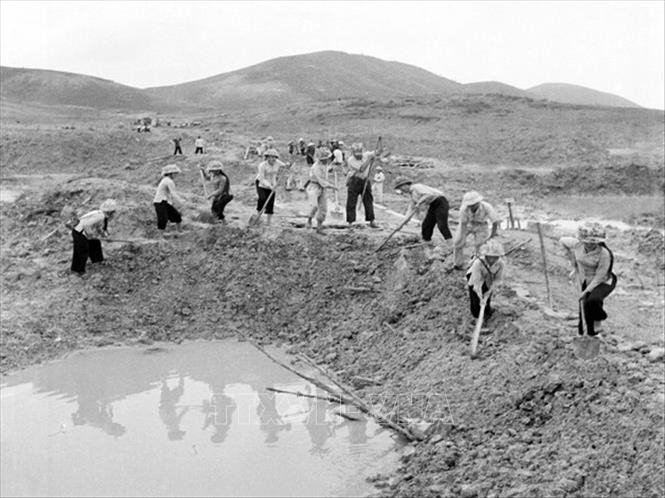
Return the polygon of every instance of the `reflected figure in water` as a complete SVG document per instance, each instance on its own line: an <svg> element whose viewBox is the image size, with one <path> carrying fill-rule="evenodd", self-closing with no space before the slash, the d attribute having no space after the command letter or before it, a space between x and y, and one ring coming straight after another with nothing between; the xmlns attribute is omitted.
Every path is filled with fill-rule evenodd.
<svg viewBox="0 0 665 498"><path fill-rule="evenodd" d="M126 432L126 428L122 425L113 421L113 410L111 405L107 403L93 398L88 398L79 394L77 398L79 409L71 415L72 423L77 426L82 425L88 425L101 429L107 434L117 437L121 436Z"/></svg>
<svg viewBox="0 0 665 498"><path fill-rule="evenodd" d="M312 445L309 453L322 455L328 452L330 448L324 448L325 443L328 438L334 435L333 425L332 421L327 420L327 412L328 402L316 399L308 399L308 413L304 423L309 433Z"/></svg>
<svg viewBox="0 0 665 498"><path fill-rule="evenodd" d="M354 411L348 414L352 416L358 420L352 420L344 419L344 421L334 427L335 431L341 428L348 427L348 439L350 444L355 445L361 445L367 443L368 439L367 432L368 419L365 415L358 411Z"/></svg>
<svg viewBox="0 0 665 498"><path fill-rule="evenodd" d="M186 432L181 430L179 426L182 418L188 410L188 407L182 407L179 413L177 413L176 405L184 393L184 376L180 374L178 386L172 389L169 388L165 378L162 382L159 409L159 415L166 427L169 440L182 440Z"/></svg>
<svg viewBox="0 0 665 498"><path fill-rule="evenodd" d="M216 443L224 443L232 423L234 413L236 409L235 401L227 395L223 394L224 388L222 384L221 389L213 388L213 394L210 400L203 400L203 411L205 415L203 428L204 432L209 426L213 425L214 431L210 438L211 442Z"/></svg>
<svg viewBox="0 0 665 498"><path fill-rule="evenodd" d="M263 391L258 393L259 399L259 404L257 408L257 412L260 420L260 429L266 433L265 443L273 443L278 441L278 433L283 430L291 431L291 424L284 422L276 407L276 396L274 392L268 391Z"/></svg>

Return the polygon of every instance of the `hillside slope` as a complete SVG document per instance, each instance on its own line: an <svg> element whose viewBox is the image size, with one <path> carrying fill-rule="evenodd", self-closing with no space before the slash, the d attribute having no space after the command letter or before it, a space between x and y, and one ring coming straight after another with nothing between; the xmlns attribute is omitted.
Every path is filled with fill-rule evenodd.
<svg viewBox="0 0 665 498"><path fill-rule="evenodd" d="M495 94L536 99L542 98L541 97L528 91L520 89L519 88L496 81L484 81L478 82L469 83L464 85L464 92L472 94Z"/></svg>
<svg viewBox="0 0 665 498"><path fill-rule="evenodd" d="M36 103L50 105L62 105L83 106L98 109L131 109L136 110L149 109L159 105L158 101L153 97L138 89L99 78L80 74L38 69L17 68L2 66L0 70L0 96L5 100L20 103Z"/></svg>
<svg viewBox="0 0 665 498"><path fill-rule="evenodd" d="M546 83L527 89L527 91L538 96L552 101L571 104L613 107L642 107L637 104L622 97L612 94L577 85L562 83Z"/></svg>
<svg viewBox="0 0 665 498"><path fill-rule="evenodd" d="M314 53L276 58L250 67L200 80L176 85L145 89L149 94L161 99L191 102L214 105L231 105L249 102L259 102L263 104L313 100L325 100L352 97L384 98L393 96L446 94L463 91L463 85L408 64L386 61L377 58L334 51L326 51Z"/></svg>

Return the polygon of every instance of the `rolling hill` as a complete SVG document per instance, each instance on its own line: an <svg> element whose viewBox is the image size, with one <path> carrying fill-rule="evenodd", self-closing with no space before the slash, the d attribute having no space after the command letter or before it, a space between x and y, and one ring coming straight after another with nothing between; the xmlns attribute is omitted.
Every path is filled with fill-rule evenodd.
<svg viewBox="0 0 665 498"><path fill-rule="evenodd" d="M153 108L157 103L155 98L139 89L124 85L108 80L85 75L48 70L16 68L1 66L0 71L0 96L3 100L16 103L33 103L49 105L83 106L98 109L124 109L139 110Z"/></svg>
<svg viewBox="0 0 665 498"><path fill-rule="evenodd" d="M546 83L527 89L527 91L540 97L553 101L563 103L582 105L614 107L642 107L637 104L619 96L612 94L577 85L562 83Z"/></svg>
<svg viewBox="0 0 665 498"><path fill-rule="evenodd" d="M276 58L246 68L200 80L176 85L145 89L149 94L160 99L202 103L213 105L243 105L249 102L265 104L282 104L295 101L317 101L351 97L384 98L396 96L449 94L463 91L463 85L408 64L381 60L377 58L334 51L323 51L314 53Z"/></svg>

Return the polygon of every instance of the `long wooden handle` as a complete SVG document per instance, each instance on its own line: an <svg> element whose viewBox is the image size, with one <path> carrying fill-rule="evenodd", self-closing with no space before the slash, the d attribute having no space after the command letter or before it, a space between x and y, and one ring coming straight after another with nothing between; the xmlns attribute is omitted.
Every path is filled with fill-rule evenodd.
<svg viewBox="0 0 665 498"><path fill-rule="evenodd" d="M409 216L405 218L405 219L392 233L388 235L384 241L379 245L375 251L376 252L383 248L386 243L400 230L406 225L415 214L414 210Z"/></svg>
<svg viewBox="0 0 665 498"><path fill-rule="evenodd" d="M205 177L203 171L199 169L201 179L204 193L206 199L208 199L208 194L205 182Z"/></svg>
<svg viewBox="0 0 665 498"><path fill-rule="evenodd" d="M479 314L473 334L472 338L471 347L471 357L473 358L476 356L479 339L480 332L483 324L484 316L486 306L486 302L484 299L481 303Z"/></svg>
<svg viewBox="0 0 665 498"><path fill-rule="evenodd" d="M547 267L546 253L544 243L541 227L539 221L536 225L539 238L543 264L543 270L545 278L546 287L549 307L553 310L553 305L552 296L549 279Z"/></svg>

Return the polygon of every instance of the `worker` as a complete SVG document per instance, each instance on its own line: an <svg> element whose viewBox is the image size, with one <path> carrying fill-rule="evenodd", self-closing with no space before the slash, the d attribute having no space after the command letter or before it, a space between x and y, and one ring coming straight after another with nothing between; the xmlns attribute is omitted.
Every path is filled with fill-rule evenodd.
<svg viewBox="0 0 665 498"><path fill-rule="evenodd" d="M94 210L82 216L76 225L72 230L73 246L73 253L71 267L71 271L81 276L85 273L88 258L94 263L104 261L101 242L98 237L108 237L108 223L113 217L117 209L116 201L112 199L108 199L103 202L98 210Z"/></svg>
<svg viewBox="0 0 665 498"><path fill-rule="evenodd" d="M371 183L369 178L370 170L373 160L380 154L381 150L373 151L363 151L363 143L354 143L351 147L352 155L347 160L348 171L347 182L346 220L350 227L355 222L356 216L356 205L359 197L361 197L364 206L365 214L365 218L371 228L379 228L375 221Z"/></svg>
<svg viewBox="0 0 665 498"><path fill-rule="evenodd" d="M307 165L310 167L314 164L315 160L316 147L314 143L310 141L307 145L305 152L306 160Z"/></svg>
<svg viewBox="0 0 665 498"><path fill-rule="evenodd" d="M183 154L181 147L181 140L183 140L179 137L176 137L172 139L172 140L175 146L174 152L173 155Z"/></svg>
<svg viewBox="0 0 665 498"><path fill-rule="evenodd" d="M384 200L383 196L384 190L385 175L381 166L376 167L376 173L374 174L372 186L373 194L374 197L379 204L383 204Z"/></svg>
<svg viewBox="0 0 665 498"><path fill-rule="evenodd" d="M327 203L326 188L337 189L335 185L327 180L327 172L332 155L331 151L327 147L322 147L317 150L316 162L311 167L309 173L309 179L307 183L306 191L310 209L308 213L307 226L312 228L312 218L316 215L317 224L316 233L323 233L323 224L325 220L327 212Z"/></svg>
<svg viewBox="0 0 665 498"><path fill-rule="evenodd" d="M212 187L210 192L208 193L207 198L212 200L211 210L221 222L225 222L224 210L226 206L234 197L230 192L230 182L228 177L223 170L223 165L219 160L214 160L208 164L207 169L200 165L200 168L205 180L209 181Z"/></svg>
<svg viewBox="0 0 665 498"><path fill-rule="evenodd" d="M448 220L449 204L442 192L437 189L431 187L420 183L413 183L409 178L401 177L396 180L394 186L398 193L404 195L408 195L410 201L405 214L406 219L410 217L423 207L427 207L427 212L422 222L421 229L423 240L427 242L431 241L435 225L437 226L441 234L446 241L453 238L448 226Z"/></svg>
<svg viewBox="0 0 665 498"><path fill-rule="evenodd" d="M500 219L492 205L485 201L482 195L475 191L468 191L463 197L459 212L459 223L453 241L453 257L455 269L464 269L464 251L467 236L473 233L474 239L474 252L477 256L480 247L488 240L496 236L500 223Z"/></svg>
<svg viewBox="0 0 665 498"><path fill-rule="evenodd" d="M607 247L605 231L598 223L582 225L578 230L577 237L562 237L560 241L573 268L568 277L572 278L577 277L577 282L579 286L579 298L583 311L588 336L597 336L601 331L601 322L607 318L607 314L603 308L603 301L616 287L617 277L613 272L614 257L612 251ZM580 311L578 325L579 334L583 335L582 311Z"/></svg>
<svg viewBox="0 0 665 498"><path fill-rule="evenodd" d="M199 135L195 141L195 154L203 154L204 152L204 139L201 138Z"/></svg>
<svg viewBox="0 0 665 498"><path fill-rule="evenodd" d="M275 194L274 192L277 186L277 177L280 167L286 165L278 159L279 155L275 149L267 149L264 154L264 161L259 164L258 169L258 173L255 182L257 193L257 213L262 211L265 204L266 225L270 225L274 210Z"/></svg>
<svg viewBox="0 0 665 498"><path fill-rule="evenodd" d="M491 296L499 283L503 280L504 272L504 263L501 258L505 255L504 249L501 243L496 240L490 240L480 248L480 254L474 258L466 273L466 276L470 300L470 308L472 316L477 319L479 318L481 302L485 301L485 307L483 320L489 319L493 312L491 305Z"/></svg>
<svg viewBox="0 0 665 498"><path fill-rule="evenodd" d="M291 157L297 153L296 145L294 140L290 140L288 143L288 152Z"/></svg>
<svg viewBox="0 0 665 498"><path fill-rule="evenodd" d="M304 138L300 137L298 141L298 150L300 155L305 156L306 148L306 144Z"/></svg>
<svg viewBox="0 0 665 498"><path fill-rule="evenodd" d="M168 222L174 223L176 228L176 233L180 233L180 226L182 219L180 212L176 208L174 204L184 205L184 200L176 193L174 177L181 172L180 168L174 164L170 164L163 167L161 174L162 177L158 185L153 202L155 208L157 219L157 228L164 234Z"/></svg>

